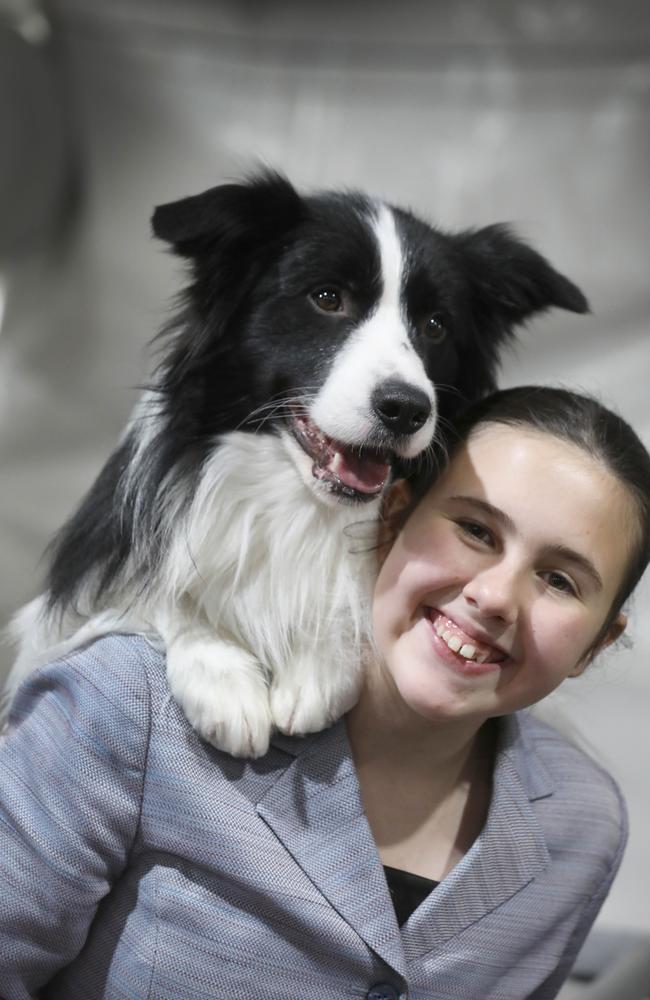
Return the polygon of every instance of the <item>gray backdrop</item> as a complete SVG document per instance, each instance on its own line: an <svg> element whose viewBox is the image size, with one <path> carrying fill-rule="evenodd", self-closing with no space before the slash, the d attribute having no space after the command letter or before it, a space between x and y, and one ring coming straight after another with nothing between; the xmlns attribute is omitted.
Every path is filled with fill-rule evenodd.
<svg viewBox="0 0 650 1000"><path fill-rule="evenodd" d="M532 323L504 367L503 385L526 381L562 382L594 391L628 417L650 445L648 316L650 7L641 0L519 0L377 3L323 3L177 0L58 0L44 7L31 0L0 0L0 317L0 616L3 620L38 588L38 560L48 538L73 507L112 447L148 370L146 344L164 319L182 270L148 235L151 206L233 178L259 160L282 169L301 187L358 186L403 204L449 228L509 219L585 291L594 315L582 318L561 314ZM547 707L617 775L629 803L633 831L626 861L600 921L603 925L650 930L649 795L650 632L647 583L637 597L632 617L633 648L610 655ZM0 670L5 671L11 654L1 653Z"/></svg>

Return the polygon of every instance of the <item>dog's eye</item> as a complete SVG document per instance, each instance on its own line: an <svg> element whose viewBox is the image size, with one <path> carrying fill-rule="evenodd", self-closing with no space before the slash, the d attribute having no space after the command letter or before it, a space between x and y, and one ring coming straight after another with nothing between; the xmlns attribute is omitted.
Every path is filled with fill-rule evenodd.
<svg viewBox="0 0 650 1000"><path fill-rule="evenodd" d="M419 332L426 336L431 343L438 344L443 341L447 334L447 328L442 314L437 311L424 319L419 325Z"/></svg>
<svg viewBox="0 0 650 1000"><path fill-rule="evenodd" d="M326 312L339 312L343 310L343 296L341 292L338 288L331 286L326 286L315 290L311 293L310 298L319 309Z"/></svg>

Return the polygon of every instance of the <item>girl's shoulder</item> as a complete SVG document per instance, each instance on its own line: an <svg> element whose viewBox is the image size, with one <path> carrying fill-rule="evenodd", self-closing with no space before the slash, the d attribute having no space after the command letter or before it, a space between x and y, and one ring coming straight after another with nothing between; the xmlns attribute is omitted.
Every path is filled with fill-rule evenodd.
<svg viewBox="0 0 650 1000"><path fill-rule="evenodd" d="M548 723L527 712L516 715L517 733L512 743L517 746L519 768L536 815L554 844L572 844L581 850L594 849L603 857L620 855L627 837L628 826L627 811L622 793L614 777L585 751Z"/></svg>
<svg viewBox="0 0 650 1000"><path fill-rule="evenodd" d="M516 714L516 720L525 754L530 762L539 761L557 785L562 785L565 780L573 781L578 777L591 785L618 792L618 787L613 777L602 763L598 762L576 739L557 728L550 722L537 716L528 710Z"/></svg>
<svg viewBox="0 0 650 1000"><path fill-rule="evenodd" d="M20 686L10 708L8 726L10 730L33 712L35 703L52 703L71 725L92 727L99 723L119 731L133 727L136 731L148 730L152 708L166 697L165 654L140 635L108 634L33 671Z"/></svg>

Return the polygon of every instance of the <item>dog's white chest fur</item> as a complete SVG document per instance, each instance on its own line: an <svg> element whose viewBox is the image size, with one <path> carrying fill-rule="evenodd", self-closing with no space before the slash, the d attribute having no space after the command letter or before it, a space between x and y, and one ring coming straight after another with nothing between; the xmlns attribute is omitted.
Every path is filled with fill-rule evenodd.
<svg viewBox="0 0 650 1000"><path fill-rule="evenodd" d="M367 508L324 505L301 481L281 437L234 432L225 438L204 469L193 502L175 536L164 571L170 584L168 615L156 607L154 625L167 642L169 683L193 725L209 740L232 752L259 755L265 751L271 724L284 731L305 732L324 727L352 705L359 691L361 645L368 634L369 600L375 559L376 503ZM184 602L184 613L179 620L178 601Z"/></svg>
<svg viewBox="0 0 650 1000"><path fill-rule="evenodd" d="M207 740L235 755L260 756L266 751L273 726L287 732L301 733L321 729L351 707L359 692L362 647L369 635L369 603L374 573L377 502L363 507L327 506L299 478L284 437L234 432L223 437L202 470L191 502L177 517L162 564L147 597L137 590L113 593L112 606L87 616L70 613L51 620L44 614L42 598L27 606L16 621L25 643L11 679L13 689L36 664L111 631L136 632L159 636L166 649L169 687L195 729Z"/></svg>

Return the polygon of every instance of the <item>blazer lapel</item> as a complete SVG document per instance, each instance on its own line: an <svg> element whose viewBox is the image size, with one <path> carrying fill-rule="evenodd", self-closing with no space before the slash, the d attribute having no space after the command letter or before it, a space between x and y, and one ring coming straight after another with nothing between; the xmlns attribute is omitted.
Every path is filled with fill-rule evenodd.
<svg viewBox="0 0 650 1000"><path fill-rule="evenodd" d="M545 839L530 804L530 800L552 794L552 786L546 772L535 765L522 736L516 715L502 719L494 773L492 799L484 828L468 853L416 911L402 929L407 960L419 958L433 950L500 905L523 888L548 865L550 858Z"/></svg>
<svg viewBox="0 0 650 1000"><path fill-rule="evenodd" d="M298 755L257 805L257 812L283 844L313 883L340 915L373 950L401 976L406 976L406 965L402 941L379 857L361 803L360 792L343 721L324 732L300 741L279 737L274 744Z"/></svg>

